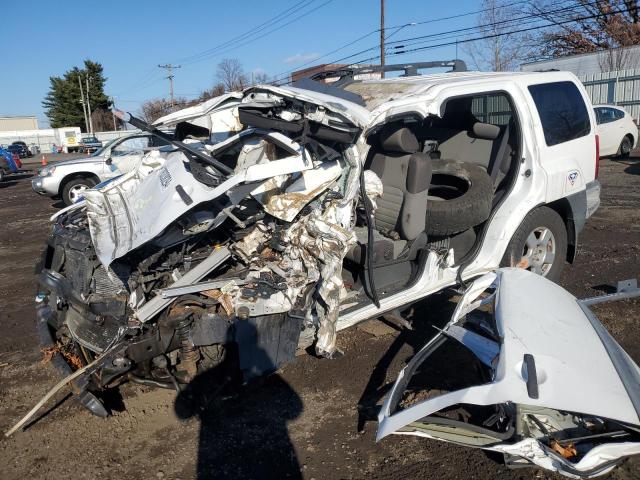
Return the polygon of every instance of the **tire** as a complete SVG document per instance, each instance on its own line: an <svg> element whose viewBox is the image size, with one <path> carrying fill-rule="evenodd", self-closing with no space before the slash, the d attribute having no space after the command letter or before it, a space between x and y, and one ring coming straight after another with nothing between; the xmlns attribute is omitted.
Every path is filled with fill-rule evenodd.
<svg viewBox="0 0 640 480"><path fill-rule="evenodd" d="M1 167L0 170L0 183L4 181L5 179L5 173L3 169Z"/></svg>
<svg viewBox="0 0 640 480"><path fill-rule="evenodd" d="M509 243L501 262L501 267L516 267L523 268L543 276L557 283L564 266L567 253L567 231L564 221L558 213L549 207L543 206L530 211L520 225Z"/></svg>
<svg viewBox="0 0 640 480"><path fill-rule="evenodd" d="M427 234L438 236L444 236L462 232L483 222L489 217L491 211L493 194L493 186L490 177L482 167L469 163L438 159L432 161L433 173L431 184L429 190L429 201L427 205L426 222L425 230Z"/></svg>
<svg viewBox="0 0 640 480"><path fill-rule="evenodd" d="M97 183L92 179L84 177L77 177L73 178L66 182L63 188L61 197L63 202L66 206L72 205L77 198L79 193L84 189L92 188Z"/></svg>
<svg viewBox="0 0 640 480"><path fill-rule="evenodd" d="M630 136L626 136L622 139L618 152L618 157L621 158L628 158L630 155L632 148L632 140L628 137Z"/></svg>

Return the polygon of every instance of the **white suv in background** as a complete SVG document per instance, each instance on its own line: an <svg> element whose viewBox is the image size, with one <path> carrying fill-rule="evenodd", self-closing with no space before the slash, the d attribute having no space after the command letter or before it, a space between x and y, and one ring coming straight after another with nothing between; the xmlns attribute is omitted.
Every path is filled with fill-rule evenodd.
<svg viewBox="0 0 640 480"><path fill-rule="evenodd" d="M613 156L628 157L632 149L636 146L638 138L638 128L630 114L621 107L609 105L595 105L594 109L596 116L597 125L596 130L599 136L600 156Z"/></svg>
<svg viewBox="0 0 640 480"><path fill-rule="evenodd" d="M37 176L32 179L32 189L39 194L61 199L67 207L82 197L84 191L108 179L116 177L133 169L145 153L154 147L158 147L166 143L147 133L138 133L118 138L113 140L89 156L84 155L79 157L48 165L40 170Z"/></svg>

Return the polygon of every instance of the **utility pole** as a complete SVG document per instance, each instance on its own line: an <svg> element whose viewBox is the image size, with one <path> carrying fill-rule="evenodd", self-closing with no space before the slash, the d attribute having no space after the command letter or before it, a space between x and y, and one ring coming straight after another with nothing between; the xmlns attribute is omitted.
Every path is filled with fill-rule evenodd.
<svg viewBox="0 0 640 480"><path fill-rule="evenodd" d="M79 88L80 86L81 99L80 101L82 105L83 109L85 124L85 131L87 132L89 131L89 127L88 123L86 106L85 101L83 89L80 75L78 76Z"/></svg>
<svg viewBox="0 0 640 480"><path fill-rule="evenodd" d="M89 74L87 71L87 74L85 78L86 82L87 98L87 107L89 123L90 132L93 136L93 129L91 108L90 104L89 87Z"/></svg>
<svg viewBox="0 0 640 480"><path fill-rule="evenodd" d="M113 123L113 130L116 131L117 131L117 127L115 114L114 112L115 106L115 102L112 96L111 99L111 108Z"/></svg>
<svg viewBox="0 0 640 480"><path fill-rule="evenodd" d="M174 76L173 73L173 69L176 69L182 67L179 65L166 64L164 65L158 65L159 68L163 68L167 69L168 74L166 78L169 80L170 90L170 96L171 106L173 107L175 103L174 100L173 80Z"/></svg>
<svg viewBox="0 0 640 480"><path fill-rule="evenodd" d="M381 78L385 78L385 74L384 70L385 66L385 21L384 17L385 13L385 0L381 0L380 7L380 56L381 74Z"/></svg>

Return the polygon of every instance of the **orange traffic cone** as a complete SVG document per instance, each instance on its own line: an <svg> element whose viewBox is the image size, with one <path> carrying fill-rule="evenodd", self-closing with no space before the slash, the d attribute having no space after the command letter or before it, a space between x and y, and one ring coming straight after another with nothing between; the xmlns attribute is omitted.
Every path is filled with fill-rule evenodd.
<svg viewBox="0 0 640 480"><path fill-rule="evenodd" d="M45 166L47 165L47 161L45 155L42 155L41 166Z"/></svg>

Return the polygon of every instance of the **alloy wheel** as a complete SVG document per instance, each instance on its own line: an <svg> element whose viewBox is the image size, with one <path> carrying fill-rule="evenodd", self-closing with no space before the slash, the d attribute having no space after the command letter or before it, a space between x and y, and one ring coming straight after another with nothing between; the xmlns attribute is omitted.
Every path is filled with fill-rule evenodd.
<svg viewBox="0 0 640 480"><path fill-rule="evenodd" d="M550 229L545 227L538 227L531 231L527 238L523 247L522 257L516 266L520 268L526 269L542 276L546 276L551 269L555 260L556 250L556 241L554 236Z"/></svg>

